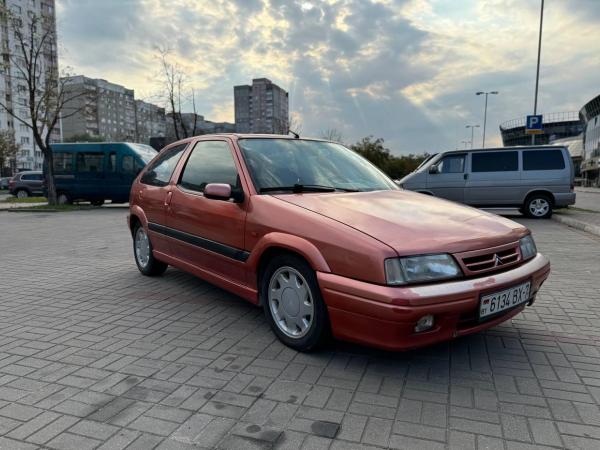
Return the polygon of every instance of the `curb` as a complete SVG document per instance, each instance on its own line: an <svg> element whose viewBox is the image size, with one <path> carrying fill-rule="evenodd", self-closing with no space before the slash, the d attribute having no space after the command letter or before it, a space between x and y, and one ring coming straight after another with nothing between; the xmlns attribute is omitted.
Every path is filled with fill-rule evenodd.
<svg viewBox="0 0 600 450"><path fill-rule="evenodd" d="M552 218L556 221L571 227L591 234L600 237L600 226L591 224L569 217L565 217L558 215L553 215Z"/></svg>

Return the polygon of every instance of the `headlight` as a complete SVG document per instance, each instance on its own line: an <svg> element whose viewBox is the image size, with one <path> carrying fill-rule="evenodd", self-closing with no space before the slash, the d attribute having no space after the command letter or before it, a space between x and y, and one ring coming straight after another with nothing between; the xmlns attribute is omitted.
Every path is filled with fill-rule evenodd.
<svg viewBox="0 0 600 450"><path fill-rule="evenodd" d="M520 239L520 248L523 261L529 259L533 257L537 254L537 249L533 239L531 235L527 235Z"/></svg>
<svg viewBox="0 0 600 450"><path fill-rule="evenodd" d="M440 280L459 277L463 274L453 258L447 254L439 254L437 255L429 255L398 258L393 258L385 260L385 268L387 283L391 285L400 285L405 284Z"/></svg>

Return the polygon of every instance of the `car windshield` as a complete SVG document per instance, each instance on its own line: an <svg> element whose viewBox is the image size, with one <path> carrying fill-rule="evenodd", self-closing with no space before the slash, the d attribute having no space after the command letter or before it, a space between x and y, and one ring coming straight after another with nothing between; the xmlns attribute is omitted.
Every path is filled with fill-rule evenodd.
<svg viewBox="0 0 600 450"><path fill-rule="evenodd" d="M157 155L157 151L152 147L147 145L141 144L129 144L137 154L141 157L145 164L149 162Z"/></svg>
<svg viewBox="0 0 600 450"><path fill-rule="evenodd" d="M328 190L357 191L396 190L396 186L390 179L358 154L338 144L326 142L295 139L271 139L247 138L238 140L244 158L256 187L259 192L277 191L279 187L283 191L289 191L294 188L293 192Z"/></svg>

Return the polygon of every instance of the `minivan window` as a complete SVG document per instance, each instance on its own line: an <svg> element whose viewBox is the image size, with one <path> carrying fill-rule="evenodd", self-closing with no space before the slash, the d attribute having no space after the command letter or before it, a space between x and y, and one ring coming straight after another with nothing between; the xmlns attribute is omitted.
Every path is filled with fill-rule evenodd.
<svg viewBox="0 0 600 450"><path fill-rule="evenodd" d="M238 175L231 151L228 144L223 141L201 141L196 144L190 155L183 171L179 185L183 188L199 192L203 192L205 186L210 183L223 183L228 184L234 187L237 185Z"/></svg>
<svg viewBox="0 0 600 450"><path fill-rule="evenodd" d="M99 172L103 171L104 152L81 152L76 154L77 166L77 172Z"/></svg>
<svg viewBox="0 0 600 450"><path fill-rule="evenodd" d="M501 151L495 152L491 151L489 152L482 152L472 153L472 172L490 172L513 171L518 171L518 151Z"/></svg>
<svg viewBox="0 0 600 450"><path fill-rule="evenodd" d="M55 173L68 173L72 172L72 153L61 152L53 154L53 165Z"/></svg>
<svg viewBox="0 0 600 450"><path fill-rule="evenodd" d="M162 187L167 185L176 166L187 144L181 144L166 150L155 160L142 177L140 181L145 184Z"/></svg>
<svg viewBox="0 0 600 450"><path fill-rule="evenodd" d="M137 174L145 167L140 162L131 155L123 155L121 165L121 172L128 174Z"/></svg>
<svg viewBox="0 0 600 450"><path fill-rule="evenodd" d="M109 153L108 164L108 172L116 172L116 152L111 152Z"/></svg>
<svg viewBox="0 0 600 450"><path fill-rule="evenodd" d="M458 155L450 155L446 156L437 164L438 168L438 173L464 173L465 154L460 154Z"/></svg>
<svg viewBox="0 0 600 450"><path fill-rule="evenodd" d="M557 149L555 150L537 150L523 151L523 166L524 170L561 170L565 168L565 163L562 151Z"/></svg>

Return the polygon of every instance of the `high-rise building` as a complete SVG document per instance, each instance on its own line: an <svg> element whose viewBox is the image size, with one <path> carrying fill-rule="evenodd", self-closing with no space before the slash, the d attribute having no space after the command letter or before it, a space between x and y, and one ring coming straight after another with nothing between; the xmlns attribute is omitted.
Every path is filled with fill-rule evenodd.
<svg viewBox="0 0 600 450"><path fill-rule="evenodd" d="M289 123L288 93L268 79L264 78L252 79L252 85L242 85L234 87L235 118L236 132L243 133L287 134Z"/></svg>
<svg viewBox="0 0 600 450"><path fill-rule="evenodd" d="M0 2L0 7L7 9L11 14L0 14L0 42L2 54L0 61L0 96L4 105L25 121L30 123L28 91L21 72L18 62L22 60L22 53L13 29L15 22L21 25L23 32L23 37L28 38L28 32L32 17L43 19L38 22L42 27L49 27L53 29L47 35L43 53L39 61L40 65L39 70L38 88L43 91L46 85L46 74L56 74L58 69L57 54L55 6L55 0L42 0L38 1L24 0L4 0ZM41 170L43 162L43 154L34 141L33 133L29 127L10 115L4 108L0 108L0 130L13 132L16 143L20 145L20 149L13 161L9 162L13 170ZM61 134L57 126L51 140L58 139ZM10 16L17 20L9 25Z"/></svg>
<svg viewBox="0 0 600 450"><path fill-rule="evenodd" d="M166 131L166 124L165 109L156 105L140 100L135 100L136 134L136 142L145 144L149 144L151 138L156 137L165 137Z"/></svg>
<svg viewBox="0 0 600 450"><path fill-rule="evenodd" d="M94 137L100 137L107 141L136 141L136 120L134 96L134 91L102 79L92 79L81 75L69 77L65 80L65 90L67 97L73 97L64 107L64 116L62 120L62 131L64 140L74 136L87 135Z"/></svg>

